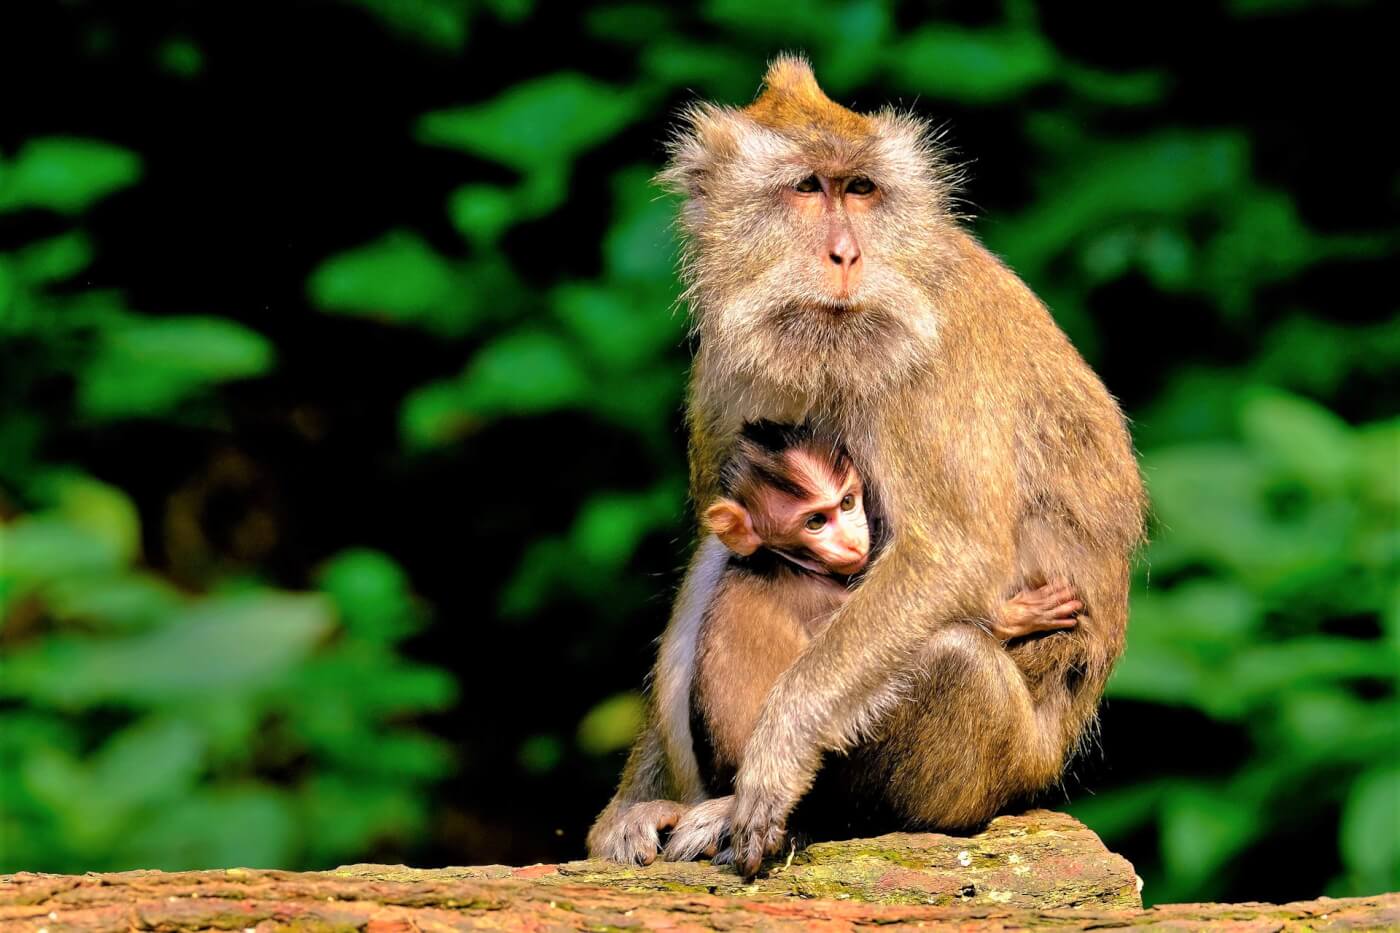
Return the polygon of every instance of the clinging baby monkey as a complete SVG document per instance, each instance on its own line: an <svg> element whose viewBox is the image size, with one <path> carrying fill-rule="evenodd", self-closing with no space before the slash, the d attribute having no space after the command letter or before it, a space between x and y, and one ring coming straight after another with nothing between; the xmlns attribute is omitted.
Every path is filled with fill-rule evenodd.
<svg viewBox="0 0 1400 933"><path fill-rule="evenodd" d="M872 543L862 480L841 443L806 424L790 425L761 421L745 425L721 473L721 496L704 510L703 523L732 554L702 624L692 699L692 729L707 790L717 796L729 794L744 748L768 691L847 598L870 557ZM1036 590L1019 592L988 619L977 620L991 636L1003 642L1037 633L1072 628L1081 605L1067 584L1048 584Z"/></svg>

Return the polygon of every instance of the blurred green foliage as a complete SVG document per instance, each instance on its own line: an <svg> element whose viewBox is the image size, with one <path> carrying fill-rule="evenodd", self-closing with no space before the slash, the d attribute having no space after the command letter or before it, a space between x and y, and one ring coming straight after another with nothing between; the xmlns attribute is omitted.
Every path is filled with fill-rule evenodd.
<svg viewBox="0 0 1400 933"><path fill-rule="evenodd" d="M1115 391L1138 379L1129 406L1155 511L1152 542L1138 571L1128 651L1110 686L1106 756L1127 760L1125 731L1149 732L1126 778L1107 777L1072 809L1139 865L1149 902L1238 896L1242 867L1280 847L1339 895L1400 888L1400 589L1400 430L1392 399L1355 401L1356 385L1377 386L1400 360L1400 323L1391 307L1361 312L1317 304L1311 277L1378 264L1394 251L1395 231L1312 224L1278 173L1262 173L1254 126L1181 119L1174 75L1158 57L1109 67L1056 40L1036 6L1017 0L943 22L882 0L803 0L778 6L713 0L696 8L603 2L578 11L577 27L597 61L500 61L488 84L426 94L401 133L423 156L457 158L433 219L405 208L379 229L326 239L304 272L306 308L295 309L451 348L451 365L428 360L408 386L372 386L398 414L384 457L410 465L493 442L491 429L519 423L546 436L564 420L631 441L646 459L645 482L591 473L563 515L531 516L523 504L496 503L528 536L499 579L486 581L492 616L471 624L501 632L562 614L578 643L646 642L618 619L644 612L659 630L667 581L637 577L645 542L684 536L684 471L677 444L684 378L670 203L649 185L669 113L694 95L742 103L774 50L805 48L832 96L868 107L899 99L1015 147L985 184L1027 189L995 201L975 229L1034 287ZM143 526L131 493L96 478L57 441L93 427L151 422L225 426L239 392L275 391L286 366L266 318L135 313L120 296L79 282L98 248L82 227L84 211L142 178L137 154L97 140L41 136L0 155L0 211L70 218L74 226L0 252L0 336L6 347L0 414L0 649L0 871L237 865L322 866L424 842L435 801L425 792L452 767L443 744L413 725L419 713L452 708L455 687L445 672L405 659L425 617L406 569L378 550L341 550L288 591L269 582L252 522L251 561L208 560L192 585L177 553L153 561L144 542L189 539ZM562 700L565 718L512 735L515 774L560 786L582 761L604 776L573 821L587 824L642 716L632 674ZM497 42L529 42L560 26L527 0L345 0L416 54L471 62ZM187 28L151 52L169 81L196 82L217 74L221 61ZM1237 17L1307 15L1300 5L1234 4ZM471 527L442 531L451 560L473 541ZM563 478L577 468L570 450L545 453Z"/></svg>
<svg viewBox="0 0 1400 933"><path fill-rule="evenodd" d="M454 685L442 672L399 658L395 646L422 623L404 574L387 556L371 551L346 551L323 566L317 593L287 593L249 576L223 578L202 592L186 592L141 565L142 531L134 503L121 490L44 455L49 433L61 427L14 403L0 413L5 507L26 506L0 525L0 701L0 871L320 864L353 857L385 838L410 839L422 832L428 815L419 789L451 768L442 741L394 722L405 714L443 708L453 700ZM88 240L75 230L0 255L0 332L7 350L4 383L9 402L38 397L62 377L74 383L63 418L87 425L129 418L187 418L189 406L222 382L265 375L275 364L267 338L219 317L149 317L130 311L119 294L63 288L92 258ZM73 216L140 176L139 158L115 147L80 139L38 139L25 146L0 177L0 211L45 210Z"/></svg>

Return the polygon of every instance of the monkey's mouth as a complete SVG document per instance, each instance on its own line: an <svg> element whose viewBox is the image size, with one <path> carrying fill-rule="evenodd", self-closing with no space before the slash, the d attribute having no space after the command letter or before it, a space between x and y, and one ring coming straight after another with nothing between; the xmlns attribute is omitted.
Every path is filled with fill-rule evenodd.
<svg viewBox="0 0 1400 933"><path fill-rule="evenodd" d="M861 308L859 302L849 297L824 297L816 299L808 299L798 304L795 310L800 312L824 314L833 317L839 317L858 312Z"/></svg>

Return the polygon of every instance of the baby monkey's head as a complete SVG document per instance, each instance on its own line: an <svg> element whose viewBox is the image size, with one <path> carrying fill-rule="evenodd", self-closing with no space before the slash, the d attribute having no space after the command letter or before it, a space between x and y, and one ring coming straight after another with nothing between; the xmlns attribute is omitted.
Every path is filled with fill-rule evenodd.
<svg viewBox="0 0 1400 933"><path fill-rule="evenodd" d="M705 510L704 523L731 552L745 557L764 547L811 571L849 576L863 569L869 559L870 539L861 479L840 442L815 430L810 424L786 425L768 421L746 423L720 476L723 496Z"/></svg>

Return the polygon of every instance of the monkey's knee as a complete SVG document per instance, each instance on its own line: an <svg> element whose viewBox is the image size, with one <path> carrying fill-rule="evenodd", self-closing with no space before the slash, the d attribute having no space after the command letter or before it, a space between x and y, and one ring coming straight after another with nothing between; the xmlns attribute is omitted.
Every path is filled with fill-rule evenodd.
<svg viewBox="0 0 1400 933"><path fill-rule="evenodd" d="M882 739L870 750L878 765L871 771L892 811L907 825L930 829L959 830L980 826L1017 798L1041 788L1058 774L1047 754L1047 742L1038 723L1034 705L1019 670L1000 644L970 622L944 625L932 635L918 659L910 698L888 718Z"/></svg>

